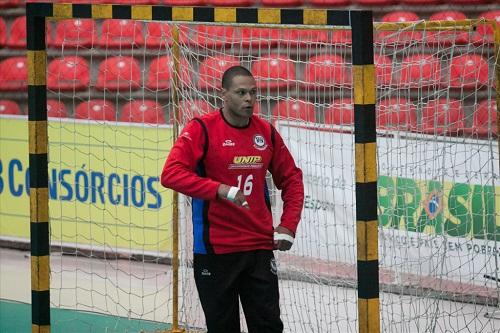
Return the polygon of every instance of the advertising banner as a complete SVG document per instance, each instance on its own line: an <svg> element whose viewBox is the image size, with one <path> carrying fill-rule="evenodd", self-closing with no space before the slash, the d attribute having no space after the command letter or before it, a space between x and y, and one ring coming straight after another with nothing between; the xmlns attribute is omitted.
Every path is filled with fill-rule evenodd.
<svg viewBox="0 0 500 333"><path fill-rule="evenodd" d="M499 189L496 185L499 173L498 147L496 142L458 138L423 136L410 133L387 133L377 137L379 230L379 255L381 267L406 273L421 274L453 280L484 284L483 274L491 274L497 270L496 264L500 258L500 218L495 209L500 206ZM297 256L309 256L330 262L356 264L356 206L354 168L354 136L351 129L299 126L292 123L279 123L279 130L303 172L305 185L305 207L293 251Z"/></svg>
<svg viewBox="0 0 500 333"><path fill-rule="evenodd" d="M172 215L171 192L161 186L159 179L164 162L171 146L172 130L166 126L148 126L123 123L51 119L48 125L49 147L49 207L51 240L52 244L66 244L70 246L85 245L108 250L120 249L135 252L164 252L170 249L171 232L170 228ZM5 116L0 119L0 237L29 240L29 199L28 122L25 117Z"/></svg>

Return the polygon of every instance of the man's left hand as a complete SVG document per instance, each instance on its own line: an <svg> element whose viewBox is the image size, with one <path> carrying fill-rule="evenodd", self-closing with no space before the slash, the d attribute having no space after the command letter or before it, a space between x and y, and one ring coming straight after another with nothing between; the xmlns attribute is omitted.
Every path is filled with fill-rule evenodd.
<svg viewBox="0 0 500 333"><path fill-rule="evenodd" d="M281 226L277 226L274 230L274 250L286 251L290 249L291 248L293 244L294 234L293 232L286 228ZM278 238L284 238L282 237L291 239L290 240L280 239L275 239Z"/></svg>

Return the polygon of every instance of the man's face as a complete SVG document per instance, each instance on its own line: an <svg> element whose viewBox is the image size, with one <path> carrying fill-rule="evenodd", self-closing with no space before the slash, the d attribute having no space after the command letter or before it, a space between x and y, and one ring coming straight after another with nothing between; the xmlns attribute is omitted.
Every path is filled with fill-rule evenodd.
<svg viewBox="0 0 500 333"><path fill-rule="evenodd" d="M234 77L230 86L228 89L222 89L222 94L225 109L230 112L232 116L239 118L243 117L247 118L251 117L253 113L253 109L256 99L256 94L257 90L256 86L256 82L254 78L250 76L243 76L239 75Z"/></svg>

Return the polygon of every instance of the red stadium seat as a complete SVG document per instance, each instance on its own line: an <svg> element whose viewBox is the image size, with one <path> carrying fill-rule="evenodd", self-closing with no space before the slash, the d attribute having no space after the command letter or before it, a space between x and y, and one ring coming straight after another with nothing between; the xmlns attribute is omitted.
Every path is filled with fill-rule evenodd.
<svg viewBox="0 0 500 333"><path fill-rule="evenodd" d="M196 27L196 31L194 39L194 43L199 46L205 48L220 48L224 46L228 46L236 41L234 34L234 28L229 26L219 26L199 25Z"/></svg>
<svg viewBox="0 0 500 333"><path fill-rule="evenodd" d="M424 133L438 135L458 135L464 128L464 111L460 101L455 99L440 98L440 99L431 101L424 106L422 110L422 132Z"/></svg>
<svg viewBox="0 0 500 333"><path fill-rule="evenodd" d="M334 30L332 33L332 37L331 42L334 44L351 45L352 43L352 34L351 30L337 29L339 30Z"/></svg>
<svg viewBox="0 0 500 333"><path fill-rule="evenodd" d="M377 5L384 6L389 6L400 1L394 0L353 0L353 3L365 6L379 6Z"/></svg>
<svg viewBox="0 0 500 333"><path fill-rule="evenodd" d="M137 20L129 20L107 19L102 22L102 33L98 43L101 48L131 48L141 46L144 44L144 38L142 32L142 23Z"/></svg>
<svg viewBox="0 0 500 333"><path fill-rule="evenodd" d="M240 42L243 47L247 47L258 48L263 47L276 46L280 40L280 29L263 28L245 27L240 28Z"/></svg>
<svg viewBox="0 0 500 333"><path fill-rule="evenodd" d="M342 85L351 85L351 76L347 66L342 56L338 55L327 55L322 55L311 56L305 67L304 80L307 86L320 88L337 86Z"/></svg>
<svg viewBox="0 0 500 333"><path fill-rule="evenodd" d="M100 63L98 73L97 84L94 86L98 89L105 89L114 91L122 89L136 89L140 87L141 77L141 72L139 64L137 60L131 57L119 56L115 56L106 59Z"/></svg>
<svg viewBox="0 0 500 333"><path fill-rule="evenodd" d="M314 6L325 7L344 6L348 5L350 4L350 0L308 0L308 3Z"/></svg>
<svg viewBox="0 0 500 333"><path fill-rule="evenodd" d="M280 55L273 54L267 57L262 57L253 63L251 72L253 73L257 83L257 88L266 88L273 89L284 88L290 85L291 82L295 81L296 75L294 63L290 58Z"/></svg>
<svg viewBox="0 0 500 333"><path fill-rule="evenodd" d="M376 54L374 57L374 61L376 70L376 78L377 86L390 86L392 83L392 76L393 72L392 63L391 59L388 56Z"/></svg>
<svg viewBox="0 0 500 333"><path fill-rule="evenodd" d="M464 31L457 30L453 31L427 31L425 40L427 44L448 46L454 44L463 44L467 43L468 39L468 32ZM431 21L454 21L463 20L467 19L466 15L459 11L443 11L432 14L429 19Z"/></svg>
<svg viewBox="0 0 500 333"><path fill-rule="evenodd" d="M354 125L354 109L353 102L351 98L343 98L341 99L334 99L332 104L324 110L324 124L343 125Z"/></svg>
<svg viewBox="0 0 500 333"><path fill-rule="evenodd" d="M480 24L477 28L473 38L474 43L479 45L487 43L492 44L494 43L494 34L493 27L489 24ZM496 10L493 10L481 13L478 17L483 18L487 20L495 20L497 23L497 25L500 25L500 9Z"/></svg>
<svg viewBox="0 0 500 333"><path fill-rule="evenodd" d="M215 111L215 109L207 102L203 100L195 100L191 101L189 100L185 100L180 103L179 110L179 115L183 124L195 117ZM173 123L173 116L171 114L170 123Z"/></svg>
<svg viewBox="0 0 500 333"><path fill-rule="evenodd" d="M207 0L208 4L214 6L220 6L239 7L251 6L255 4L255 0Z"/></svg>
<svg viewBox="0 0 500 333"><path fill-rule="evenodd" d="M295 7L300 6L305 2L302 0L261 0L261 5L265 6L276 7Z"/></svg>
<svg viewBox="0 0 500 333"><path fill-rule="evenodd" d="M172 27L170 24L163 22L149 22L146 26L146 33L145 46L148 48L153 48L160 49L164 48L173 44L172 33ZM186 44L188 40L188 30L187 26L181 24L179 31L179 44Z"/></svg>
<svg viewBox="0 0 500 333"><path fill-rule="evenodd" d="M173 69L174 63L170 56L162 56L151 61L150 67L146 84L147 88L155 90L162 89L170 89L172 83L173 77ZM180 66L181 76L180 74L181 85L186 85L191 84L191 79L189 69L189 64L186 59L182 58L180 62Z"/></svg>
<svg viewBox="0 0 500 333"><path fill-rule="evenodd" d="M112 1L110 0L94 0L90 1L86 0L54 0L48 2L60 3L64 3L81 4L85 4L90 3L94 4L107 3L112 3ZM33 2L45 2L47 1L41 0L37 0Z"/></svg>
<svg viewBox="0 0 500 333"><path fill-rule="evenodd" d="M417 42L422 40L422 32L414 30L413 31L401 32L389 31L385 31L379 32L376 36L379 42L386 44L390 44L397 45L413 43ZM398 11L394 12L390 12L382 17L382 22L396 23L397 22L410 22L419 21L420 19L416 13L408 11Z"/></svg>
<svg viewBox="0 0 500 333"><path fill-rule="evenodd" d="M439 85L441 78L441 66L440 61L437 57L430 55L422 55L418 54L403 58L401 65L401 71L399 81L403 87L416 88L426 86Z"/></svg>
<svg viewBox="0 0 500 333"><path fill-rule="evenodd" d="M438 5L444 2L442 1L444 0L400 0L403 6L407 5L411 6L412 5Z"/></svg>
<svg viewBox="0 0 500 333"><path fill-rule="evenodd" d="M495 98L490 100L485 100L479 103L473 116L473 128L467 131L480 137L488 137L492 135L497 136L498 135L497 114L497 104Z"/></svg>
<svg viewBox="0 0 500 333"><path fill-rule="evenodd" d="M325 30L315 30L293 29L285 29L282 33L282 39L280 40L280 44L287 45L297 45L324 44L329 42L328 32Z"/></svg>
<svg viewBox="0 0 500 333"><path fill-rule="evenodd" d="M165 5L174 6L202 6L206 4L207 0L163 0L163 1Z"/></svg>
<svg viewBox="0 0 500 333"><path fill-rule="evenodd" d="M26 48L26 16L21 16L14 19L11 24L10 31L7 39L7 43L6 43L9 48Z"/></svg>
<svg viewBox="0 0 500 333"><path fill-rule="evenodd" d="M2 0L4 1L0 1L0 8L18 7L24 6L24 0ZM28 1L26 2L31 2L29 1Z"/></svg>
<svg viewBox="0 0 500 333"><path fill-rule="evenodd" d="M18 17L11 23L10 32L7 39L6 44L9 48L26 48L26 18L27 17L23 16Z"/></svg>
<svg viewBox="0 0 500 333"><path fill-rule="evenodd" d="M377 127L383 129L398 130L413 131L417 129L417 122L416 109L415 105L405 98L392 98L388 99L383 99L377 106Z"/></svg>
<svg viewBox="0 0 500 333"><path fill-rule="evenodd" d="M90 68L88 63L83 57L67 56L68 57L54 59L49 63L47 71L47 88L53 90L59 90L64 91L73 90L78 91L88 89L90 78Z"/></svg>
<svg viewBox="0 0 500 333"><path fill-rule="evenodd" d="M8 114L9 115L20 115L21 113L21 109L18 104L14 101L10 100L0 100L0 115L4 115Z"/></svg>
<svg viewBox="0 0 500 333"><path fill-rule="evenodd" d="M163 4L163 1L161 0L98 0L104 3L124 4L140 5L139 4L145 5L150 4ZM83 0L77 0L80 1L85 1ZM87 0L87 4L88 2L88 0ZM64 1L66 0L61 0Z"/></svg>
<svg viewBox="0 0 500 333"><path fill-rule="evenodd" d="M25 49L26 47L26 16L19 16L12 22L10 28L10 32L7 36L6 46L10 47L8 48ZM51 41L50 35L51 37L51 25L47 23L46 28L46 41L49 45Z"/></svg>
<svg viewBox="0 0 500 333"><path fill-rule="evenodd" d="M272 115L275 120L296 120L312 122L316 121L315 109L314 104L301 100L284 100L279 102L273 107L272 111Z"/></svg>
<svg viewBox="0 0 500 333"><path fill-rule="evenodd" d="M7 29L5 21L1 16L0 18L0 47L4 47L6 45L7 35Z"/></svg>
<svg viewBox="0 0 500 333"><path fill-rule="evenodd" d="M221 56L206 58L199 66L199 76L198 87L201 89L217 89L221 88L221 82L223 73L230 67L240 65L239 61L236 57L228 55Z"/></svg>
<svg viewBox="0 0 500 333"><path fill-rule="evenodd" d="M447 0L448 4L453 6L454 5L462 5L466 6L467 5L471 5L486 4L490 2L492 0Z"/></svg>
<svg viewBox="0 0 500 333"><path fill-rule="evenodd" d="M51 44L57 47L65 46L66 47L84 47L88 48L92 47L97 40L97 27L94 19L70 19L57 22L55 38Z"/></svg>
<svg viewBox="0 0 500 333"><path fill-rule="evenodd" d="M172 37L172 33L171 31L172 27L168 23L162 22L149 22L146 26L146 33L145 44L146 48L161 48L167 46L171 46L173 42Z"/></svg>
<svg viewBox="0 0 500 333"><path fill-rule="evenodd" d="M26 57L11 57L13 58L8 58L0 62L0 73L3 73L0 76L0 90L7 91L12 91L27 90L28 66Z"/></svg>
<svg viewBox="0 0 500 333"><path fill-rule="evenodd" d="M152 100L137 100L126 103L122 108L122 111L119 120L123 122L145 123L154 124L165 124L165 119L163 109L160 104Z"/></svg>
<svg viewBox="0 0 500 333"><path fill-rule="evenodd" d="M74 118L79 119L99 120L116 121L116 114L114 106L106 100L91 100L80 103L76 108Z"/></svg>
<svg viewBox="0 0 500 333"><path fill-rule="evenodd" d="M450 66L450 71L449 82L443 82L444 85L454 88L479 88L487 86L489 78L488 67L488 61L481 56L476 54L466 54L458 56L452 58Z"/></svg>
<svg viewBox="0 0 500 333"><path fill-rule="evenodd" d="M60 118L64 118L67 117L67 109L64 103L58 100L52 99L48 99L47 102L47 113L48 117Z"/></svg>

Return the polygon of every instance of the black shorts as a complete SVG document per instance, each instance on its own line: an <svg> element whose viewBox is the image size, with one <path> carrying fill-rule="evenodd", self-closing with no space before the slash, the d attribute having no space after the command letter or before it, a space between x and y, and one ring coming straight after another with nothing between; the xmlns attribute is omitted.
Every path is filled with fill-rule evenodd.
<svg viewBox="0 0 500 333"><path fill-rule="evenodd" d="M239 303L238 298L240 299L250 333L283 333L283 324L280 318L278 281L274 256L272 250L257 250L253 251L217 255L213 254L194 254L194 276L199 296L204 312L209 333L240 333Z"/></svg>

